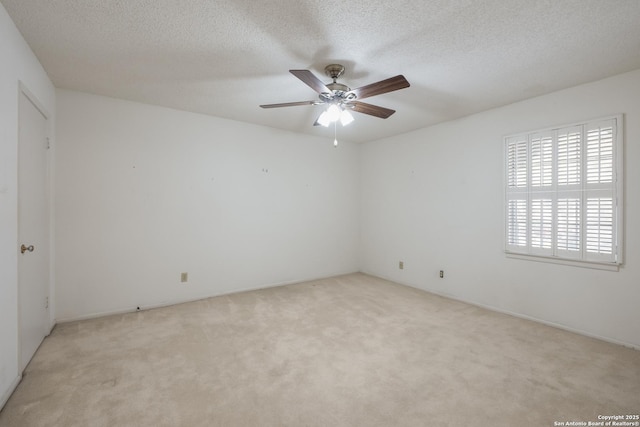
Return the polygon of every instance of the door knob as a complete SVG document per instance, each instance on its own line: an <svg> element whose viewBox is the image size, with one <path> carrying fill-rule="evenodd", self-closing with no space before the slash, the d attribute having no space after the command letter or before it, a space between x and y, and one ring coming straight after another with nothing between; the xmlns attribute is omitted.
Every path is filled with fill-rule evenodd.
<svg viewBox="0 0 640 427"><path fill-rule="evenodd" d="M34 251L34 246L32 245L28 246L28 247L23 244L22 244L20 249L22 254L23 254L27 251L32 252Z"/></svg>

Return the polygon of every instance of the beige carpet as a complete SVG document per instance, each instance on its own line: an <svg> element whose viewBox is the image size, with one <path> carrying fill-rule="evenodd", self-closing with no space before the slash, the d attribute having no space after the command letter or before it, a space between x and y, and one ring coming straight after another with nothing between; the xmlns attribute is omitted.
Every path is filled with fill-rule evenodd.
<svg viewBox="0 0 640 427"><path fill-rule="evenodd" d="M464 304L359 273L335 278L219 297L165 308L58 325L37 352L22 381L0 415L0 426L463 426L554 426L554 422L597 421L599 415L640 414L640 352Z"/></svg>

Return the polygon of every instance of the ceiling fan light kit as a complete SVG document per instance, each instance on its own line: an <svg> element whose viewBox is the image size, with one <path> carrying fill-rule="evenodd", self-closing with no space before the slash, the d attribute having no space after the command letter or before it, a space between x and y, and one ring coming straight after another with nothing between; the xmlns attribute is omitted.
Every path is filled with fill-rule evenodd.
<svg viewBox="0 0 640 427"><path fill-rule="evenodd" d="M338 104L332 103L327 109L321 113L317 120L317 124L327 127L332 123L340 121L343 126L350 124L354 119L352 114L343 106L338 106Z"/></svg>
<svg viewBox="0 0 640 427"><path fill-rule="evenodd" d="M288 70L295 76L318 93L318 101L305 101L259 105L263 108L274 108L307 105L327 105L325 109L314 123L314 126L319 125L327 127L332 123L336 124L339 120L343 127L355 120L350 111L357 112L385 119L394 114L395 110L361 102L358 100L405 88L411 86L402 74L352 90L352 89L336 80L345 73L345 67L340 64L330 64L325 67L325 74L334 80L326 85L309 70Z"/></svg>

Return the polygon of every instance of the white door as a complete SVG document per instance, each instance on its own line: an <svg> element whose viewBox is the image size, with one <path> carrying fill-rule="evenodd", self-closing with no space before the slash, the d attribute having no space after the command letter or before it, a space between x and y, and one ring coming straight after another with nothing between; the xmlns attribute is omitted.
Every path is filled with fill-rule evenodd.
<svg viewBox="0 0 640 427"><path fill-rule="evenodd" d="M19 100L18 182L18 258L18 280L20 360L20 373L24 370L48 332L49 250L49 218L47 182L47 119L37 106L21 90Z"/></svg>

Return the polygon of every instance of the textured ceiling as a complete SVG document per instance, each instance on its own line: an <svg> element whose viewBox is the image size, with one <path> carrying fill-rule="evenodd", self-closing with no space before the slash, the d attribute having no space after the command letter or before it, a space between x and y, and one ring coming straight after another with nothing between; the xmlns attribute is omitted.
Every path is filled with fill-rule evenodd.
<svg viewBox="0 0 640 427"><path fill-rule="evenodd" d="M309 69L325 82L331 81L323 74L324 65L337 62L348 67L340 82L354 88L403 73L412 87L370 98L366 102L398 110L386 120L355 113L356 121L344 128L338 127L338 138L362 142L390 136L601 78L640 68L640 1L636 0L380 0L340 1L291 0L269 1L240 0L0 0L57 87L126 99L333 138L333 129L312 126L322 107L304 106L264 110L258 104L316 100L316 93L287 71L291 69Z"/></svg>

